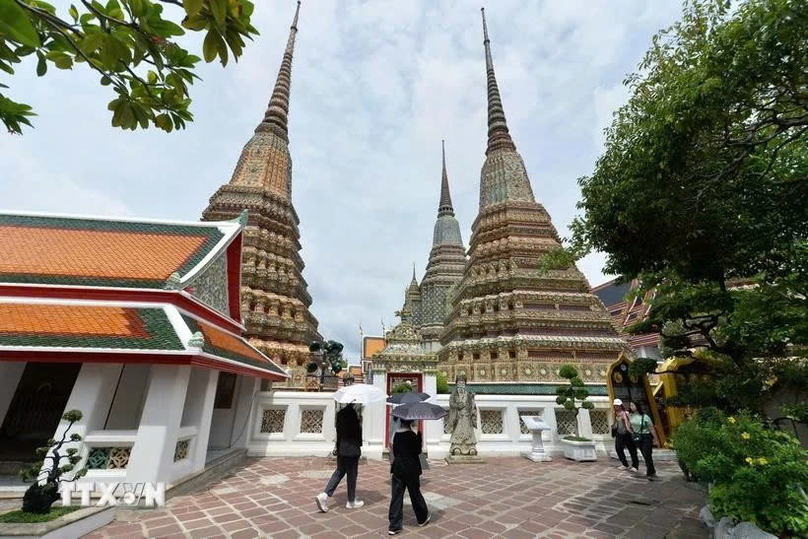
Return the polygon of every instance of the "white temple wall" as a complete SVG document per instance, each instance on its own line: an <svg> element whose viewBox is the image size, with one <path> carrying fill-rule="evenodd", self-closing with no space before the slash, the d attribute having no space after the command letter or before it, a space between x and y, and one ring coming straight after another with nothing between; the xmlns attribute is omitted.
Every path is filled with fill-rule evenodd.
<svg viewBox="0 0 808 539"><path fill-rule="evenodd" d="M5 362L0 362L0 427L3 422L25 368L27 362Z"/></svg>
<svg viewBox="0 0 808 539"><path fill-rule="evenodd" d="M335 438L334 419L335 408L332 393L317 393L275 391L258 393L249 427L248 454L252 456L326 456L333 450ZM564 452L559 442L564 435L557 432L556 410L564 420L564 412L552 395L477 395L475 399L478 409L477 448L481 456L518 456L531 450L531 434L522 432L519 415L541 415L551 428L543 434L544 446L551 455L559 456ZM597 450L604 456L613 444L609 431L610 417L607 397L589 397L595 405L596 418L592 419L588 411L582 410L578 417L579 433L596 441ZM384 402L363 409L363 455L374 460L382 457L384 429ZM444 433L443 420L426 422L426 448L429 458L442 458L449 453L450 435ZM441 394L433 398L432 402L449 409L449 394ZM427 381L426 392L434 392ZM384 381L384 376L376 376L375 381ZM564 426L573 426L567 421ZM316 421L321 417L322 423Z"/></svg>

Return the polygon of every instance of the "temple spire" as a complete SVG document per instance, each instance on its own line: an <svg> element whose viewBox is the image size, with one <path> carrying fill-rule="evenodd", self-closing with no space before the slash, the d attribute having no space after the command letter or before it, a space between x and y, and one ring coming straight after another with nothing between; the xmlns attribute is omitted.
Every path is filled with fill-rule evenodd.
<svg viewBox="0 0 808 539"><path fill-rule="evenodd" d="M440 200L439 205L438 216L449 215L454 216L454 213L449 188L447 171L446 167L445 146L445 141L442 140L442 176Z"/></svg>
<svg viewBox="0 0 808 539"><path fill-rule="evenodd" d="M486 60L487 80L488 110L488 142L486 152L486 156L490 152L497 149L506 149L515 150L515 145L510 136L494 71L493 63L484 8L481 7L484 36L484 43Z"/></svg>
<svg viewBox="0 0 808 539"><path fill-rule="evenodd" d="M288 141L288 118L290 94L291 74L292 61L300 7L301 2L299 0L290 30L289 36L277 77L274 89L266 113L260 125L256 128L256 132L272 131Z"/></svg>

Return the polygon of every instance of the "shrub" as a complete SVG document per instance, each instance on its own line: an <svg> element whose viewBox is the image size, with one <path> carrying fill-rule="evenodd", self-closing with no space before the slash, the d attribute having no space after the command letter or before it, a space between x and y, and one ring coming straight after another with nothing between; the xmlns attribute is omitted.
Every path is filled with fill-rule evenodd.
<svg viewBox="0 0 808 539"><path fill-rule="evenodd" d="M757 418L744 413L726 418L712 409L681 425L674 434L674 448L681 461L701 480L713 484L707 501L717 516L728 516L738 521L749 521L778 536L808 536L808 504L803 493L808 481L808 453L791 433L769 428Z"/></svg>
<svg viewBox="0 0 808 539"><path fill-rule="evenodd" d="M451 393L451 391L446 375L440 372L438 372L436 376L436 389L438 394L447 394Z"/></svg>
<svg viewBox="0 0 808 539"><path fill-rule="evenodd" d="M409 393L413 391L413 386L406 382L402 382L395 385L392 389L392 394L405 393Z"/></svg>
<svg viewBox="0 0 808 539"><path fill-rule="evenodd" d="M575 441L590 441L580 437L577 421L577 417L581 408L590 409L594 408L593 403L586 401L589 395L588 391L585 387L584 383L580 378L576 367L569 364L563 364L559 370L559 376L568 380L570 385L556 388L557 397L556 402L561 405L567 410L574 412L576 417L575 426ZM582 404L576 407L576 398Z"/></svg>

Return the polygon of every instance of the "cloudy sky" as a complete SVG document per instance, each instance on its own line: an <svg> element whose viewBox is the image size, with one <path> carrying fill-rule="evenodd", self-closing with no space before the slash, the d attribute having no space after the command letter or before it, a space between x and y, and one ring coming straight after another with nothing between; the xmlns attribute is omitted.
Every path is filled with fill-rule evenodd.
<svg viewBox="0 0 808 539"><path fill-rule="evenodd" d="M428 257L440 188L440 140L446 139L448 172L453 201L466 243L478 208L479 180L486 140L486 83L479 1L385 1L305 0L302 5L293 68L290 113L290 148L293 159L293 201L301 220L304 269L323 336L344 342L350 357L358 354L360 321L366 334L381 334L381 321L392 324L415 263L420 280ZM272 89L294 11L295 0L255 0L254 24L262 34L248 47L239 63L203 65L198 72L205 80L192 88L194 122L184 131L167 134L157 130L126 132L111 128L106 103L113 97L83 65L68 73L51 68L44 79L35 77L35 64L22 64L13 80L0 74L9 95L36 107L35 128L18 137L0 134L0 209L188 220L197 220L214 191L229 180L242 147L261 118ZM610 123L612 112L628 98L622 79L637 66L655 31L672 23L680 13L680 1L485 1L496 72L511 133L527 166L534 192L564 237L580 193L575 179L590 172L602 146L602 129ZM593 285L603 281L600 256L590 257L579 265ZM194 35L185 42L199 51L200 40ZM63 14L70 2L55 1Z"/></svg>

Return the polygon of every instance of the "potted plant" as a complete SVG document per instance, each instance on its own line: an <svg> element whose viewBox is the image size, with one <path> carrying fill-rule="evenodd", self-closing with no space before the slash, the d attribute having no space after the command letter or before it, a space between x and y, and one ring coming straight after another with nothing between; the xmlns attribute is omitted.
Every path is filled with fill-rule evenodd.
<svg viewBox="0 0 808 539"><path fill-rule="evenodd" d="M570 385L559 387L556 391L557 395L556 402L561 405L567 410L573 412L575 417L575 435L564 436L561 441L565 457L577 461L596 461L597 457L594 440L581 437L577 420L580 409L584 408L589 410L594 408L593 402L586 401L589 393L579 375L576 367L569 364L563 364L559 371L559 376L567 380Z"/></svg>

